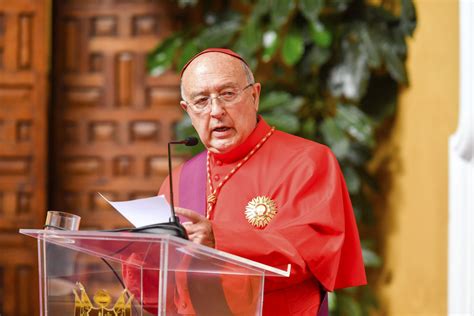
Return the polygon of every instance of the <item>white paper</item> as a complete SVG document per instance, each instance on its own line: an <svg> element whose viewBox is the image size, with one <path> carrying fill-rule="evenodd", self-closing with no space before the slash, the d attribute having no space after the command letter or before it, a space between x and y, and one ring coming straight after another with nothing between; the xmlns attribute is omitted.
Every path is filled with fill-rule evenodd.
<svg viewBox="0 0 474 316"><path fill-rule="evenodd" d="M159 223L169 222L171 215L171 210L170 206L163 195L133 200L116 202L110 201L101 194L98 194L107 201L111 205L132 224L136 227L139 227Z"/></svg>

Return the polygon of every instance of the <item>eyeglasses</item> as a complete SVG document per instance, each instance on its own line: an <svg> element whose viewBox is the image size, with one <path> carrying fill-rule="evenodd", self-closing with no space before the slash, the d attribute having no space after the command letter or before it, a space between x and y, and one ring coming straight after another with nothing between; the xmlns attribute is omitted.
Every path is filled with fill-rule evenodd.
<svg viewBox="0 0 474 316"><path fill-rule="evenodd" d="M208 96L202 95L198 96L193 100L189 101L183 100L194 112L201 113L206 111L210 109L211 105L213 99L217 99L225 105L231 105L236 103L240 101L242 93L248 88L254 85L254 83L251 83L241 89L231 88L227 88L222 91L218 94L214 96Z"/></svg>

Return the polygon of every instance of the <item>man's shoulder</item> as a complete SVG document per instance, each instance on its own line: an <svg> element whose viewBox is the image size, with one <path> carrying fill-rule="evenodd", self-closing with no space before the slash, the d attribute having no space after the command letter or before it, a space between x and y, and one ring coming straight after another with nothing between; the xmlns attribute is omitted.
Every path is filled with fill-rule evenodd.
<svg viewBox="0 0 474 316"><path fill-rule="evenodd" d="M199 163L206 160L207 156L207 150L204 150L196 154L185 162L186 163Z"/></svg>
<svg viewBox="0 0 474 316"><path fill-rule="evenodd" d="M286 173L295 173L304 174L304 177L310 177L315 174L319 174L329 170L334 170L338 169L339 164L336 157L329 147L323 144L297 136L280 131L276 131L270 147L265 153L272 158L269 168L279 168L288 172Z"/></svg>
<svg viewBox="0 0 474 316"><path fill-rule="evenodd" d="M284 146L284 150L290 152L305 153L313 155L333 155L329 147L323 144L317 142L284 132L276 130L275 135L274 143L279 146Z"/></svg>

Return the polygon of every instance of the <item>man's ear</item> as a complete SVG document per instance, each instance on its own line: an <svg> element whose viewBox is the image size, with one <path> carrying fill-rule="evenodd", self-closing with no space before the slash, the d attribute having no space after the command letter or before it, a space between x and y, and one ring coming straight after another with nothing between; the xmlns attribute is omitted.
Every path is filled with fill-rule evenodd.
<svg viewBox="0 0 474 316"><path fill-rule="evenodd" d="M187 107L188 107L186 102L184 101L180 101L180 105L183 110L187 112Z"/></svg>
<svg viewBox="0 0 474 316"><path fill-rule="evenodd" d="M252 94L252 96L254 100L254 103L256 111L258 111L259 103L259 99L261 90L261 86L258 82L253 85Z"/></svg>

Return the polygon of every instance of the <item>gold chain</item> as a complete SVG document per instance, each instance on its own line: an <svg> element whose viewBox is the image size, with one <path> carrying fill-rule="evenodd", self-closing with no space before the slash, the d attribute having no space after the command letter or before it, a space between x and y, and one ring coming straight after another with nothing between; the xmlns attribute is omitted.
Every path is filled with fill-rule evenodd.
<svg viewBox="0 0 474 316"><path fill-rule="evenodd" d="M208 151L207 156L207 175L210 191L210 193L207 198L207 212L206 217L210 220L215 205L217 201L218 195L222 187L229 179L243 164L247 162L250 158L267 140L271 136L275 129L273 126L271 129L260 141L236 166L230 171L218 185L214 190L211 178L210 163L210 155Z"/></svg>

